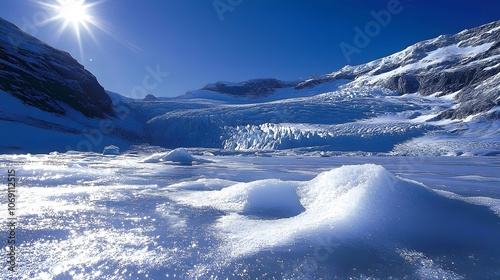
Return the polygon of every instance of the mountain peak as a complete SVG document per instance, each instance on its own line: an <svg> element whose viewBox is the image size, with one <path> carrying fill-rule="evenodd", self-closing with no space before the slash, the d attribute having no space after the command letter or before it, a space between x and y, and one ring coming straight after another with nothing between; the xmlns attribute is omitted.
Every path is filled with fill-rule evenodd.
<svg viewBox="0 0 500 280"><path fill-rule="evenodd" d="M66 114L69 107L80 112L86 116L102 118L114 114L111 100L95 77L66 52L58 50L27 34L11 23L0 18L0 90L7 92L29 105L50 112L62 115Z"/></svg>
<svg viewBox="0 0 500 280"><path fill-rule="evenodd" d="M424 96L435 95L440 96L452 94L463 103L440 116L448 118L463 118L481 112L487 111L498 105L495 100L500 99L500 94L497 90L500 86L499 69L500 61L500 20L474 28L468 29L452 35L444 35L417 43L399 52L364 64L353 66L348 65L335 72L316 79L310 79L299 84L296 89L312 87L322 83L343 79L351 80L352 85L381 87L396 91L401 94L416 93ZM491 85L483 91L477 89L484 88L484 84Z"/></svg>

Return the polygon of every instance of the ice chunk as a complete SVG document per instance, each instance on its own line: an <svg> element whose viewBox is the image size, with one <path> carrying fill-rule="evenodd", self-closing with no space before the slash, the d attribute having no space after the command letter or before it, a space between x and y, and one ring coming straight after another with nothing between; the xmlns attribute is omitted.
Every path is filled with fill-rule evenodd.
<svg viewBox="0 0 500 280"><path fill-rule="evenodd" d="M143 160L143 162L148 163L155 163L168 161L183 164L192 164L193 161L197 161L197 159L192 156L186 149L182 148L178 148L176 149L166 153L160 153L150 156Z"/></svg>
<svg viewBox="0 0 500 280"><path fill-rule="evenodd" d="M108 145L110 146L106 146L103 151L103 155L118 155L120 154L119 147L112 145Z"/></svg>
<svg viewBox="0 0 500 280"><path fill-rule="evenodd" d="M195 159L186 149L182 148L179 148L169 152L164 158L163 156L163 161L169 161L186 164L191 164Z"/></svg>

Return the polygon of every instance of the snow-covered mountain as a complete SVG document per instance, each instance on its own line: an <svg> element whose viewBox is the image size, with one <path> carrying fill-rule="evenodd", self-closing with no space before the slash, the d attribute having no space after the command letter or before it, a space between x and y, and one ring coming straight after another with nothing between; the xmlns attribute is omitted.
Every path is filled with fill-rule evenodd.
<svg viewBox="0 0 500 280"><path fill-rule="evenodd" d="M274 79L259 79L236 83L218 82L176 98L155 98L151 96L137 101L111 92L95 95L81 91L75 100L92 99L84 110L65 101L65 91L48 92L22 91L25 95L15 94L16 84L30 88L32 76L42 80L60 81L61 87L72 88L68 91L71 96L75 88L82 89L82 82L92 80L93 76L66 76L55 70L66 67L73 73L88 73L71 58L66 66L63 59L49 63L44 55L49 51L59 53L50 57L69 57L22 33L12 25L1 21L3 42L9 42L7 34L13 30L29 44L30 56L0 46L2 67L3 83L8 85L2 90L11 94L11 102L38 107L44 115L22 116L28 109L16 110L1 109L0 122L20 131L60 138L47 144L45 149L64 150L69 146L57 144L69 139L72 149L86 148L94 150L102 150L103 145L112 144L125 148L130 144L147 143L168 148L193 147L243 151L272 151L276 153L309 153L325 155L342 153L400 155L500 155L500 83L500 20L453 35L442 36L415 44L398 53L359 66L347 66L330 74L302 81L287 82ZM12 147L28 150L33 146L18 140L2 140L1 146L7 151ZM52 102L47 104L77 113L65 114L36 102L41 96ZM9 61L28 61L33 60L30 65L41 65L43 71L32 71L27 62L18 66ZM104 104L108 105L93 115L88 112ZM111 132L101 126L103 121L114 127ZM91 117L107 117L101 121Z"/></svg>
<svg viewBox="0 0 500 280"><path fill-rule="evenodd" d="M0 18L0 95L2 99L0 106L0 124L4 133L0 141L0 153L41 152L76 150L90 151L101 150L105 146L115 142L125 148L131 143L142 141L142 131L136 127L131 128L129 123L120 120L109 96L94 76L67 53L56 49L25 33L11 23Z"/></svg>
<svg viewBox="0 0 500 280"><path fill-rule="evenodd" d="M331 74L297 83L290 83L269 79L263 79L237 83L220 82L189 93L176 101L170 100L162 108L167 108L174 102L187 102L191 105L200 104L199 108L176 110L168 110L162 115L151 116L147 128L154 144L169 147L187 146L245 150L269 150L296 149L309 151L380 152L393 154L444 155L473 154L494 155L499 153L500 84L500 20L453 35L443 36L415 44L398 53L359 66L347 66Z"/></svg>
<svg viewBox="0 0 500 280"><path fill-rule="evenodd" d="M11 23L0 18L0 89L12 95L21 100L26 104L43 110L61 115L67 114L67 106L87 116L101 118L114 113L111 100L95 77L67 53L53 48L24 32Z"/></svg>
<svg viewBox="0 0 500 280"><path fill-rule="evenodd" d="M444 118L462 118L480 113L484 113L500 104L500 20L482 26L466 30L454 35L445 35L413 45L398 53L359 66L347 66L320 79L312 79L300 84L297 88L309 87L327 81L342 79L352 80L352 85L363 86L381 86L398 92L402 94L415 93L425 96L442 96L454 94L454 98L459 102L458 107L445 111L440 116ZM500 116L498 111L488 113L488 117L498 119Z"/></svg>
<svg viewBox="0 0 500 280"><path fill-rule="evenodd" d="M442 113L442 118L462 118L479 113L485 112L500 104L500 78L498 74L500 70L500 20L482 26L466 30L454 35L443 35L436 38L417 43L397 53L365 64L354 66L346 66L339 70L321 77L309 79L298 83L288 83L272 79L251 80L246 82L237 83L219 82L215 84L208 85L202 89L238 97L244 96L251 97L265 97L273 94L279 89L293 86L298 90L306 88L312 88L323 83L341 80L348 80L351 87L358 86L383 87L403 94L416 93L423 96L443 96L453 94L460 104L455 108ZM488 117L499 118L498 112L494 112Z"/></svg>
<svg viewBox="0 0 500 280"><path fill-rule="evenodd" d="M276 79L255 79L240 83L220 82L213 84L206 85L202 90L212 91L221 93L236 97L242 97L259 98L266 97L273 94L277 89L285 88L297 85L291 82L286 82L280 81Z"/></svg>

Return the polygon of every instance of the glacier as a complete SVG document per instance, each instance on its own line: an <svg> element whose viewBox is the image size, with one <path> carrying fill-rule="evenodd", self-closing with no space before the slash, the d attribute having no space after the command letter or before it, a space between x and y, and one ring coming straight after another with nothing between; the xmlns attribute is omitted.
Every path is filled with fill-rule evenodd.
<svg viewBox="0 0 500 280"><path fill-rule="evenodd" d="M497 120L485 120L482 114L460 120L448 120L437 117L440 113L456 106L458 102L449 96L423 96L416 94L400 95L396 92L381 88L365 87L354 87L347 85L332 84L329 91L328 86L322 85L320 89L314 88L299 90L298 97L267 101L250 99L234 101L220 94L220 99L213 93L208 97L202 98L198 95L145 104L138 104L136 108L145 116L147 112L164 113L157 116L150 116L145 129L150 136L152 144L169 148L184 147L206 147L226 150L247 151L257 150L278 151L306 148L310 150L338 152L362 152L375 154L450 155L493 155L498 153L498 130L492 128L499 126ZM411 143L424 143L430 138L441 139L440 143L450 145L438 147L429 146L427 151L420 151L419 145ZM461 148L457 148L456 140L464 143ZM465 143L468 138L472 143ZM298 90L288 89L289 92Z"/></svg>

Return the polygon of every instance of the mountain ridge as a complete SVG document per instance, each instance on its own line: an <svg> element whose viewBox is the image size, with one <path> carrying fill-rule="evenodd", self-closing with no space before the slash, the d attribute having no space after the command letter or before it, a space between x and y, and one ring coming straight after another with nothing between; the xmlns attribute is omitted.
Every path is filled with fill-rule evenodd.
<svg viewBox="0 0 500 280"><path fill-rule="evenodd" d="M464 118L482 112L487 111L500 104L500 93L494 89L500 87L500 79L497 75L500 70L500 20L464 30L456 34L444 35L431 39L418 42L397 53L362 64L354 66L347 65L340 69L329 74L299 82L293 87L298 90L309 88L328 82L343 80L350 80L354 86L380 86L403 94L416 93L426 96L432 95L441 96L455 93L458 100L464 104L442 113L439 117L445 119L451 119ZM244 91L248 90L248 97L257 98L271 96L273 92L282 87L270 88L266 86L267 81L273 79L262 79L262 85L257 84L254 80L237 83L229 83L219 82L214 86L206 86L201 90L207 90L239 97L245 97ZM489 80L487 84L493 85L484 90L483 94L477 94L474 88ZM257 95L246 85L253 81L253 88L266 88L265 94ZM415 65L425 60L429 56L434 59L420 65ZM230 88L239 94L231 94L225 88ZM278 81L284 85L294 85L290 82ZM495 118L499 117L496 112L488 117Z"/></svg>
<svg viewBox="0 0 500 280"><path fill-rule="evenodd" d="M58 50L24 32L10 22L0 18L0 89L14 96L27 104L55 114L64 115L67 111L65 107L67 105L88 117L103 118L114 115L111 99L106 93L95 77L66 52Z"/></svg>

